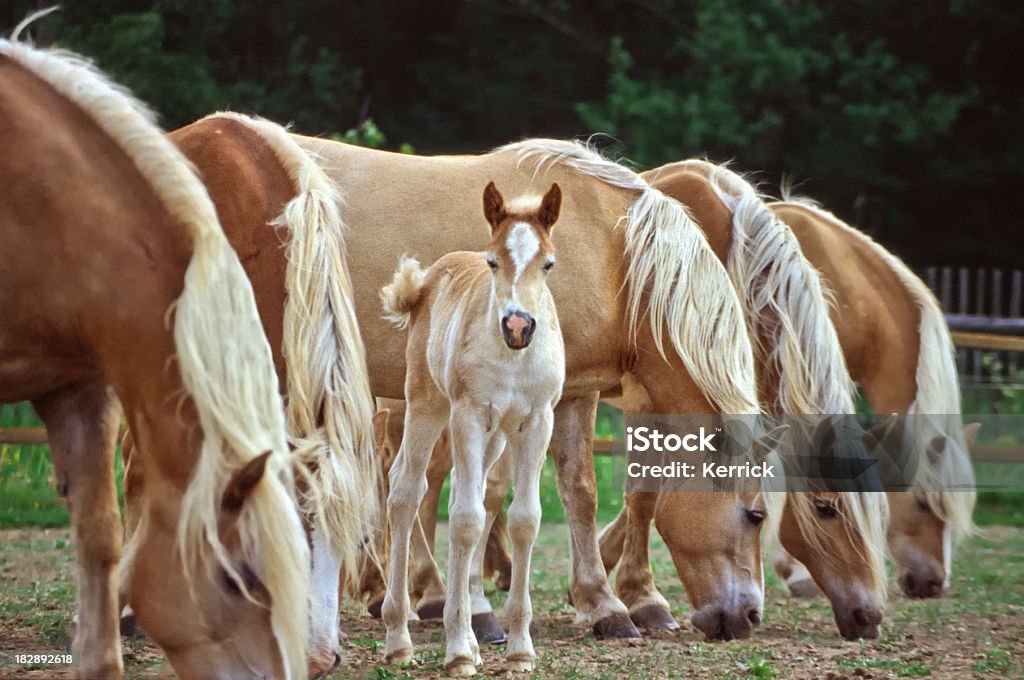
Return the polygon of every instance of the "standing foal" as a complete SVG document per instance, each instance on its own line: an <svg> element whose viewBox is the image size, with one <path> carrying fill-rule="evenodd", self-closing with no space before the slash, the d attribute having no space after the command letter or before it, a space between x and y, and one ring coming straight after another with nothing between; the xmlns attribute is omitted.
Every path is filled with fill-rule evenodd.
<svg viewBox="0 0 1024 680"><path fill-rule="evenodd" d="M553 409L560 397L565 374L564 346L554 304L545 282L555 260L550 235L561 206L561 189L555 183L536 206L507 206L493 182L484 189L483 208L493 236L486 253L455 252L444 256L425 272L415 260L403 258L391 284L380 292L387 315L400 327L408 326L405 429L401 447L390 473L388 512L392 539L389 582L382 613L387 629L386 658L394 664L412 660L413 648L408 628L410 606L407 583L409 542L414 520L427 486L425 474L435 441L447 424L450 428L454 463L451 492L449 569L444 619L447 642L446 668L450 676L473 676L480 661L478 646L471 627L470 569L485 524L484 493L487 474L508 444L514 497L507 519L513 546L512 583L507 606L509 633L507 656L509 671L531 671L535 654L528 628L533 614L529 596L530 556L540 523L539 477L553 428Z"/></svg>

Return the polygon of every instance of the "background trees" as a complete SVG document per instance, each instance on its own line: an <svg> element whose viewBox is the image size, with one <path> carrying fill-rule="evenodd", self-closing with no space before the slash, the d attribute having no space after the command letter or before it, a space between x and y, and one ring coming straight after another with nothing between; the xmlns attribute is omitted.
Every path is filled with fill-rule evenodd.
<svg viewBox="0 0 1024 680"><path fill-rule="evenodd" d="M611 135L601 142L644 168L692 156L734 161L737 169L753 171L774 192L785 175L844 218L869 231L913 264L1020 265L1023 242L1017 192L1024 179L1024 78L1021 66L1024 5L996 0L861 0L855 3L817 3L792 0L492 0L390 0L386 2L177 0L74 0L32 29L39 42L53 41L87 54L161 113L163 126L173 128L222 107L258 113L311 134L341 133L373 120L356 138L393 148L407 142L420 153L479 151L522 136ZM0 27L11 28L40 2L15 0L0 7Z"/></svg>

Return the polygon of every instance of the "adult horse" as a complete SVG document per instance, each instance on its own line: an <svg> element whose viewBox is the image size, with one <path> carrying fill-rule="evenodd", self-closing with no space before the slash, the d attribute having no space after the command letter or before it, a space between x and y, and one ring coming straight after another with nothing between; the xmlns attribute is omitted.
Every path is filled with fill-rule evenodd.
<svg viewBox="0 0 1024 680"><path fill-rule="evenodd" d="M734 286L743 301L751 335L757 339L758 368L762 402L772 411L807 414L836 414L853 412L852 388L817 274L802 256L792 234L770 214L751 187L732 173L700 161L647 175L659 189L686 204L716 253L728 266ZM816 576L831 597L840 631L847 637L876 636L884 602L884 496L876 491L850 494L823 493L790 495L780 522L782 543L813 561ZM675 627L666 602L655 588L647 558L650 524L655 521L673 556L688 593L694 580L700 578L689 565L693 546L706 546L709 540L687 521L688 501L685 494L630 493L626 497L626 508L601 537L602 555L609 570L618 562L626 542L625 556L617 574L618 592L638 624L657 627ZM624 393L619 403L632 413L657 412L640 381L627 374L623 379ZM421 591L440 593L435 570L417 565ZM423 519L427 536L433 536L432 519ZM827 446L816 452L821 457L831 455ZM436 480L442 480L445 466L442 462ZM504 494L495 494L499 507Z"/></svg>
<svg viewBox="0 0 1024 680"><path fill-rule="evenodd" d="M269 121L230 113L217 113L170 134L170 138L201 171L226 233L252 283L260 319L273 353L274 363L286 392L288 434L294 457L310 469L312 478L301 486L311 525L314 591L309 672L315 674L326 672L337 663L339 574L341 565L358 562L365 537L377 531L378 476L372 441L373 402L368 387L364 350L352 305L351 283L347 274L336 187L281 127ZM126 519L130 530L135 523L137 489L148 484L133 459L132 446L125 446Z"/></svg>
<svg viewBox="0 0 1024 680"><path fill-rule="evenodd" d="M968 449L977 427L960 428L953 422L962 411L953 344L940 307L929 289L905 264L871 238L807 201L787 201L770 204L772 212L791 227L808 259L820 271L835 300L832 317L852 376L860 383L875 413L907 414L912 444L918 454L930 480L919 492L890 492L889 549L899 569L898 584L911 597L938 597L948 585L952 567L952 541L971 531L975 497Z"/></svg>
<svg viewBox="0 0 1024 680"><path fill-rule="evenodd" d="M557 181L568 194L554 242L568 264L552 287L566 339L568 368L563 400L557 409L552 448L559 470L560 493L570 519L573 537L573 568L570 588L580 619L601 635L638 636L624 606L611 592L598 552L595 526L596 496L590 445L599 390L616 385L627 368L645 382L662 412L757 413L750 347L738 302L724 270L685 211L674 201L649 188L639 177L577 144L533 141L478 157L418 157L370 150L317 139L293 137L343 189L346 200L338 205L347 224L346 247L360 329L369 349L367 366L375 395L400 398L406 373L402 340L380 317L377 290L389 280L398 257L406 252L430 263L448 251L480 247L478 202L467 198L492 179L512 193L525 194L542 182ZM751 608L759 612L761 599L760 558L756 532L766 503L758 494L719 494L693 505L718 521L718 531L730 548L723 560L718 544L694 563L745 596L743 601L720 600L721 591L711 588L696 595L702 605L728 609L742 619ZM191 154L208 183L224 186L223 201L243 189L233 169L217 163L215 156ZM192 147L230 142L244 154L251 140L229 129L196 131ZM266 229L265 218L239 215L239 225L225 228L251 234ZM531 162L524 161L523 154L536 154Z"/></svg>
<svg viewBox="0 0 1024 680"><path fill-rule="evenodd" d="M268 344L261 330L251 288L220 227L207 194L183 157L163 136L144 107L78 57L66 52L37 50L15 41L25 22L0 48L0 173L0 236L8 252L0 278L0 402L30 400L47 428L58 490L68 501L77 560L79 626L73 648L81 677L112 678L122 674L118 627L118 561L121 553L120 522L113 475L114 442L121 408L145 451L146 489L139 518L133 567L124 587L140 621L182 677L299 676L305 672L309 555L297 507L282 407Z"/></svg>

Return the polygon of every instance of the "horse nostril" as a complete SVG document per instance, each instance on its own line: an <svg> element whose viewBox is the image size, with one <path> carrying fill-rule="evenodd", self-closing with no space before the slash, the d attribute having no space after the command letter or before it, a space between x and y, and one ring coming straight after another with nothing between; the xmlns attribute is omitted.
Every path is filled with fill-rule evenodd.
<svg viewBox="0 0 1024 680"><path fill-rule="evenodd" d="M751 608L747 613L747 618L753 626L759 626L761 622L761 616L759 612L756 608Z"/></svg>
<svg viewBox="0 0 1024 680"><path fill-rule="evenodd" d="M927 592L928 596L933 597L937 596L942 593L942 589L943 583L940 581L930 580L927 585Z"/></svg>

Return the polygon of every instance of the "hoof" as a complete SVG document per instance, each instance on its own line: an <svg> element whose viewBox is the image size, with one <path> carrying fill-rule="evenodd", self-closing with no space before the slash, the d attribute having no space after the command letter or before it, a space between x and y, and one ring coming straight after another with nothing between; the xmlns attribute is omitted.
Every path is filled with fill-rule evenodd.
<svg viewBox="0 0 1024 680"><path fill-rule="evenodd" d="M791 596L799 598L815 598L823 595L812 579L803 579L786 585Z"/></svg>
<svg viewBox="0 0 1024 680"><path fill-rule="evenodd" d="M340 665L341 657L336 651L330 661L310 660L308 671L308 676L310 680L319 680L326 677Z"/></svg>
<svg viewBox="0 0 1024 680"><path fill-rule="evenodd" d="M494 645L507 643L508 639L507 633L503 628L495 615L491 612L477 614L473 614L471 618L471 626L478 642L484 644L490 644Z"/></svg>
<svg viewBox="0 0 1024 680"><path fill-rule="evenodd" d="M444 608L444 601L435 601L422 604L417 608L416 612L421 620L435 619L439 619L443 618Z"/></svg>
<svg viewBox="0 0 1024 680"><path fill-rule="evenodd" d="M393 651L385 654L385 662L389 664L399 665L413 662L414 654L414 649L410 647Z"/></svg>
<svg viewBox="0 0 1024 680"><path fill-rule="evenodd" d="M596 638L603 639L614 638L618 639L631 638L642 638L641 634L631 620L628 614L614 614L597 621L593 626L593 631Z"/></svg>
<svg viewBox="0 0 1024 680"><path fill-rule="evenodd" d="M382 609L384 600L380 598L380 600L372 602L367 606L368 613L375 619L382 619Z"/></svg>
<svg viewBox="0 0 1024 680"><path fill-rule="evenodd" d="M524 654L510 655L506 660L506 668L507 672L518 673L528 673L534 671L534 661L531 656Z"/></svg>
<svg viewBox="0 0 1024 680"><path fill-rule="evenodd" d="M122 637L138 639L142 639L146 637L145 632L139 627L134 613L126 613L120 619L119 630Z"/></svg>
<svg viewBox="0 0 1024 680"><path fill-rule="evenodd" d="M635 625L640 628L674 630L680 627L678 623L672 616L667 608L659 604L648 604L630 612L630 618Z"/></svg>
<svg viewBox="0 0 1024 680"><path fill-rule="evenodd" d="M463 657L457 657L445 665L447 677L470 677L476 675L476 667L472 661Z"/></svg>

